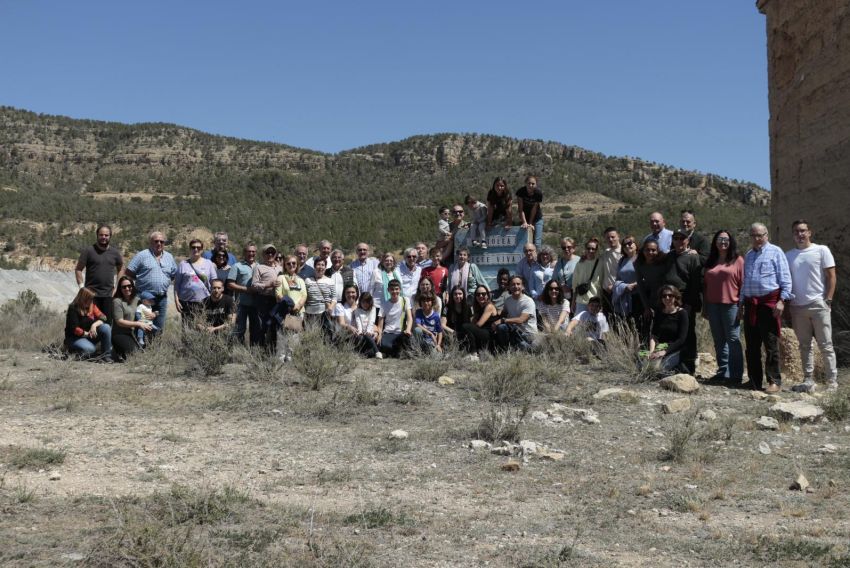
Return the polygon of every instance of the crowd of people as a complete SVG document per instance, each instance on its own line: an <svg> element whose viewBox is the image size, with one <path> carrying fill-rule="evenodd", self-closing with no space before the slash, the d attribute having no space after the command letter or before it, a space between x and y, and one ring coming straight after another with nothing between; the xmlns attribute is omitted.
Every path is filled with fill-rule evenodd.
<svg viewBox="0 0 850 568"><path fill-rule="evenodd" d="M786 252L770 242L766 225L754 222L749 229L750 249L740 252L733 231L721 228L710 239L699 232L694 211L682 210L677 229L668 229L662 212L649 215L650 233L639 239L610 227L583 243L583 254L577 254L577 242L568 236L560 239L560 254L543 242L543 194L534 175L512 195L502 177L495 179L483 203L472 195L451 207L440 207L435 245L418 242L403 251L400 260L390 251L374 257L368 243L357 243L351 261L327 239L319 243L313 256L305 243L293 247L291 254L271 244L244 243L240 260L231 253L227 232L216 232L210 251L199 239L189 241L189 256L179 262L165 249L166 235L156 230L149 235L149 247L136 253L126 265L120 252L109 244L113 233L108 225L98 226L96 242L82 251L75 271L80 290L68 309L65 336L68 350L84 355L117 362L156 339L166 326L169 287L174 287L174 305L184 326L227 338L227 343L261 347L287 361L289 353L278 353L278 335L300 333L307 325L322 328L328 341L350 340L365 357L380 358L443 350L451 342L468 351L470 357L512 349L534 350L542 334L577 334L593 343L597 355L604 358L606 335L627 329L640 335L644 362L661 372L695 372L697 352L696 317L706 317L712 334L718 367L713 381L740 385L746 368L752 388L775 392L780 389L779 340L786 304L800 345L805 377L798 390L814 390L812 340L814 336L824 357L829 389L837 386L837 367L831 337L830 309L836 286L835 262L827 246L814 244L808 222L799 219L792 227L796 247ZM470 255L487 249L492 227L514 228L514 196L519 226L530 234L518 265L500 268L492 288ZM739 337L742 325L746 341L746 357ZM463 243L458 237L459 229L469 229Z"/></svg>

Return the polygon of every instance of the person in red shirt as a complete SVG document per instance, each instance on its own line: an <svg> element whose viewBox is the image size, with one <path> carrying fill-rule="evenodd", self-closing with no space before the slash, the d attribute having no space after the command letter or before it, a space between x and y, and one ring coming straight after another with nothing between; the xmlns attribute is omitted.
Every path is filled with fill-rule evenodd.
<svg viewBox="0 0 850 568"><path fill-rule="evenodd" d="M448 268L441 265L442 255L442 250L438 247L432 247L430 250L430 256L432 265L422 270L422 278L428 278L432 283L434 287L434 293L439 296L443 295L448 275Z"/></svg>

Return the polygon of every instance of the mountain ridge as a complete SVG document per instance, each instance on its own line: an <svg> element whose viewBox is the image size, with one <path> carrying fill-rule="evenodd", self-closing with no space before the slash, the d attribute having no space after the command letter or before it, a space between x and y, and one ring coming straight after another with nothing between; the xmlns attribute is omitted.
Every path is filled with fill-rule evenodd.
<svg viewBox="0 0 850 568"><path fill-rule="evenodd" d="M316 240L339 230L344 246L364 237L383 247L399 247L413 239L430 238L437 213L428 208L460 199L469 192L481 198L496 174L510 179L510 188L517 189L527 171L539 175L550 205L561 207L547 224L550 241L559 233L584 234L592 230L590 216L600 222L617 221L628 230L647 208L691 206L709 210L719 204L728 206L738 218L764 215L771 195L756 184L630 157L613 156L558 142L469 133L443 133L411 136L402 140L371 144L332 154L279 143L247 140L161 122L131 124L47 115L6 106L0 107L0 184L9 202L11 216L0 225L9 236L2 245L7 257L46 254L70 257L85 239L77 238L80 224L89 221L78 210L81 202L97 220L112 217L112 223L143 234L160 223L182 234L247 223L234 229L239 238L273 239L287 243ZM614 210L569 212L571 196L590 194L604 195ZM15 228L12 221L45 226L46 247ZM298 208L288 216L289 227L279 226L272 213L282 200ZM261 210L252 217L231 210L248 199ZM323 217L318 225L309 217L318 212ZM129 248L145 244L136 237ZM370 199L383 207L371 207Z"/></svg>

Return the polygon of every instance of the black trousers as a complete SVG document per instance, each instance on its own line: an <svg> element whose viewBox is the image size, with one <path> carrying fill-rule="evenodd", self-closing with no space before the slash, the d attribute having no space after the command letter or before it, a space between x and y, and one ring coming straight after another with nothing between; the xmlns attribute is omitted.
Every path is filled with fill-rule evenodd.
<svg viewBox="0 0 850 568"><path fill-rule="evenodd" d="M113 326L113 299L110 295L110 297L95 297L93 300L94 305L96 305L101 312L105 315L107 319L107 323L111 326Z"/></svg>
<svg viewBox="0 0 850 568"><path fill-rule="evenodd" d="M490 330L487 328L481 328L471 322L462 324L463 335L464 339L463 345L465 349L472 353L488 350L492 351L492 342Z"/></svg>
<svg viewBox="0 0 850 568"><path fill-rule="evenodd" d="M135 339L132 335L126 334L113 333L112 337L113 355L117 359L122 360L139 348Z"/></svg>
<svg viewBox="0 0 850 568"><path fill-rule="evenodd" d="M758 389L762 388L765 374L769 383L781 384L779 344L780 321L773 316L773 309L764 305L749 305L745 305L744 321L744 329L746 344L746 356L747 370L751 386ZM751 310L755 310L755 325L750 324ZM762 359L762 345L765 352L765 361L763 366Z"/></svg>

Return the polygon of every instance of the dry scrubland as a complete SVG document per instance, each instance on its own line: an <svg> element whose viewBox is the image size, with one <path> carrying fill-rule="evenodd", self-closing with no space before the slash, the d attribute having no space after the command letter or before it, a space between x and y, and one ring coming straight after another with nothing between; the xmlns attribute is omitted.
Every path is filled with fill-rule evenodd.
<svg viewBox="0 0 850 568"><path fill-rule="evenodd" d="M309 332L295 348L295 362L284 365L240 350L229 359L212 356L216 346L195 336L185 343L173 336L122 366L56 360L33 348L59 336L60 317L9 305L1 309L6 326L0 347L0 563L4 566L477 566L850 566L850 389L809 400L825 409L827 418L816 423L779 420L774 431L755 424L777 401L755 399L748 390L703 386L693 394L675 393L641 380L623 346L605 362L589 357L582 344L565 340L550 344L546 358L518 355L472 363L453 353L442 359L367 361L323 344ZM530 441L501 450L468 447L477 438L492 443ZM662 406L686 398L691 409L665 414ZM788 489L801 472L811 485L808 492ZM790 401L811 397L783 392L778 399ZM599 391L614 386L623 390L599 397ZM402 428L408 437L389 436Z"/></svg>

